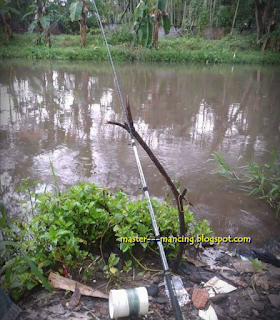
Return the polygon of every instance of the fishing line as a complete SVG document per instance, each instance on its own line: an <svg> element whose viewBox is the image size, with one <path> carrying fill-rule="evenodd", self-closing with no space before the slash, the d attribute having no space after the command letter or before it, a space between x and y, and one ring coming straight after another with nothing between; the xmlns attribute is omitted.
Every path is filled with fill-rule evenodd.
<svg viewBox="0 0 280 320"><path fill-rule="evenodd" d="M171 274L162 242L160 240L160 235L157 223L151 201L145 178L140 160L134 137L133 133L133 129L129 119L128 113L126 108L120 86L115 67L105 33L99 13L96 5L95 0L92 0L96 16L103 38L106 48L109 61L111 65L114 81L118 93L122 108L126 116L130 136L133 150L139 173L141 181L144 194L147 201L149 211L154 231L155 237L157 239L157 243L160 254L163 267L164 271L164 275L169 293L170 298L171 302L175 315L176 320L183 320L182 315L178 301L175 291L172 279Z"/></svg>

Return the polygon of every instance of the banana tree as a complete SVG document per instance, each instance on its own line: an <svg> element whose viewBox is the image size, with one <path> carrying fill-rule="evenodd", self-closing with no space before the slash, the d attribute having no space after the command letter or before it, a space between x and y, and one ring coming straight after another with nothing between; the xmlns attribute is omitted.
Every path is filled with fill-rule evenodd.
<svg viewBox="0 0 280 320"><path fill-rule="evenodd" d="M86 17L88 12L89 12L87 3L83 0L79 0L79 1L72 3L70 7L70 18L72 22L74 21L78 21L80 25L80 27L81 47L85 47L86 46L87 36L87 30Z"/></svg>
<svg viewBox="0 0 280 320"><path fill-rule="evenodd" d="M134 12L135 20L134 25L134 29L136 36L136 41L145 47L153 47L157 48L158 44L158 38L159 28L162 24L166 35L170 32L171 22L169 17L165 10L166 4L166 0L140 0L140 1Z"/></svg>
<svg viewBox="0 0 280 320"><path fill-rule="evenodd" d="M5 33L7 34L7 40L10 41L12 37L12 30L8 21L11 17L12 14L16 14L18 15L20 14L18 10L17 10L11 6L10 5L11 1L7 0L0 0L0 15L2 19L4 26Z"/></svg>
<svg viewBox="0 0 280 320"><path fill-rule="evenodd" d="M35 1L34 5L30 6L27 13L22 17L22 20L26 19L29 15L33 15L34 13L34 19L32 23L30 24L29 28L29 32L33 32L35 29L38 30L40 35L44 32L45 36L45 41L48 46L51 47L50 28L50 21L51 21L50 17L47 13L47 5L45 0L35 0ZM41 38L40 36L37 40L37 44L41 44Z"/></svg>

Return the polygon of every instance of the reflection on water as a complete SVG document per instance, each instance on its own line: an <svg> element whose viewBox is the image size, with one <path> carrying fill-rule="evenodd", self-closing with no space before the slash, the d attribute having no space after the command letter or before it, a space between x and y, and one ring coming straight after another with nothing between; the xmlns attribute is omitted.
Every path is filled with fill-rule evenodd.
<svg viewBox="0 0 280 320"><path fill-rule="evenodd" d="M280 94L279 90L280 69L242 66L199 66L132 64L122 64L118 68L124 94L129 94L133 106L133 113L137 129L162 162L173 179L180 180L189 191L189 197L195 206L194 212L200 218L207 218L218 235L241 235L252 236L255 243L264 241L277 233L279 226L275 221L274 213L265 202L247 196L233 183L211 173L214 164L207 161L213 151L220 151L232 165L242 153L248 160L266 161L268 156L265 151L280 143ZM90 62L76 63L63 63L15 61L6 61L0 67L1 97L0 142L1 154L0 171L5 204L14 211L17 199L14 189L21 179L29 176L33 179L51 183L52 179L49 164L49 158L53 162L60 184L66 186L76 182L86 180L113 188L123 187L131 196L141 194L139 177L127 135L122 129L105 124L107 120L124 121L109 67L105 64L97 65ZM139 149L151 194L157 197L163 197L167 190L163 180L144 152Z"/></svg>

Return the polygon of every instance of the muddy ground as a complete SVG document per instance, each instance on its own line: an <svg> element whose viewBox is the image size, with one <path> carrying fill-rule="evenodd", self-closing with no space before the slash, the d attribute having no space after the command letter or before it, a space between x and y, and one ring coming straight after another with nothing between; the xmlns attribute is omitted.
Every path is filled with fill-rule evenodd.
<svg viewBox="0 0 280 320"><path fill-rule="evenodd" d="M211 306L215 309L216 319L213 315L209 320L224 319L240 320L247 319L255 319L280 320L280 268L269 263L262 263L266 270L254 270L251 261L246 260L246 255L250 258L250 250L228 251L228 248L215 246L215 248L201 248L195 252L189 253L189 262L183 262L179 273L190 300L186 305L182 306L183 318L189 320L202 319L198 308L206 310ZM60 320L64 319L79 320L96 319L102 320L109 319L108 300L82 296L78 306L73 309L69 309L69 302L73 293L60 290L56 290L50 293L42 289L36 289L19 304L22 309L21 319ZM168 297L166 296L163 275L159 273L146 272L140 276L131 275L126 277L123 282L117 284L111 284L107 287L107 291L113 288L128 288L140 286L144 286L148 289L150 305L148 314L137 319L157 320L162 319L175 319ZM215 276L236 288L233 292L225 293L218 293L214 290L214 296L208 296L206 304L202 301L199 294L194 297L193 293L196 288L201 288L200 294L205 293L210 287L205 288L205 283ZM101 285L97 282L91 285L105 292L106 284ZM160 259L153 263L153 268L161 268ZM273 253L278 257L280 253L279 246L275 246Z"/></svg>

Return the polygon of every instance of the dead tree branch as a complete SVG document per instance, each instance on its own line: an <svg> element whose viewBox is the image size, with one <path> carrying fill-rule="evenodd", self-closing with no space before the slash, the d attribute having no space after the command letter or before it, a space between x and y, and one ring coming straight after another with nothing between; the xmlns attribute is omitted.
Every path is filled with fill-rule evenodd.
<svg viewBox="0 0 280 320"><path fill-rule="evenodd" d="M184 210L184 206L183 201L186 201L187 205L191 205L186 196L187 188L181 194L176 187L164 168L152 151L146 143L135 129L133 122L129 100L127 96L126 103L127 113L130 125L132 129L133 136L145 151L148 155L157 168L164 178L169 186L174 196L177 206L179 219L179 223L180 231L179 229L180 236L185 236L186 232L185 223ZM185 243L181 242L178 249L177 256L174 261L172 268L174 272L178 271L178 270L182 257L184 251ZM129 133L129 127L127 123L123 124L118 122L113 121L109 121L106 123L118 126L124 129Z"/></svg>

